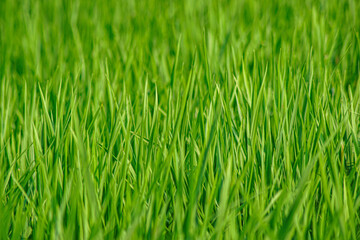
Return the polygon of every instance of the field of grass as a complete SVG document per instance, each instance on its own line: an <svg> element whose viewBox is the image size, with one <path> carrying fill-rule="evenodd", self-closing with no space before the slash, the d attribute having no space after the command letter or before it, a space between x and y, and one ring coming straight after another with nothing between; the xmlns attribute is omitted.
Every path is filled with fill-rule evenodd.
<svg viewBox="0 0 360 240"><path fill-rule="evenodd" d="M110 0L106 1L66 0L0 0L0 239L170 239L360 239L360 233L360 35L360 1L354 0L280 0L262 1L240 0Z"/></svg>

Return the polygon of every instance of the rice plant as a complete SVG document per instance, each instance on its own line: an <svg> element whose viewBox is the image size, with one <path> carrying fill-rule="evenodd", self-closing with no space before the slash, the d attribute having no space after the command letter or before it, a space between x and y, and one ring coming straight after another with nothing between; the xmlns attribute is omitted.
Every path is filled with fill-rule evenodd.
<svg viewBox="0 0 360 240"><path fill-rule="evenodd" d="M67 0L0 0L0 239L273 239L360 239L360 179L358 174L360 166L360 1L354 0L272 0L268 1L232 0L138 0L103 1Z"/></svg>

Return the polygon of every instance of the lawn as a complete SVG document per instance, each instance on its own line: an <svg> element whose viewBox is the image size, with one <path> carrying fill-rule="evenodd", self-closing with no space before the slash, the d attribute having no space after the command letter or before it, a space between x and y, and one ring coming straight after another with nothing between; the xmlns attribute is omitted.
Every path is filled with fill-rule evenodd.
<svg viewBox="0 0 360 240"><path fill-rule="evenodd" d="M249 0L51 0L0 0L0 239L281 239L360 239L360 0L271 0L267 1Z"/></svg>

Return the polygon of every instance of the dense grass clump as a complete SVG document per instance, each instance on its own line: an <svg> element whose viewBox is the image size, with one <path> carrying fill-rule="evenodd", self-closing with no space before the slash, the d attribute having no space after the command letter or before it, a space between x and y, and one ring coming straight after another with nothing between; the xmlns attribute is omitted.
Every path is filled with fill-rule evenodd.
<svg viewBox="0 0 360 240"><path fill-rule="evenodd" d="M360 2L356 0L273 0L269 1L231 0L187 0L177 1L142 0L98 1L73 0L1 0L0 8L0 239L34 238L39 239L139 239L211 239L360 239L360 80Z"/></svg>

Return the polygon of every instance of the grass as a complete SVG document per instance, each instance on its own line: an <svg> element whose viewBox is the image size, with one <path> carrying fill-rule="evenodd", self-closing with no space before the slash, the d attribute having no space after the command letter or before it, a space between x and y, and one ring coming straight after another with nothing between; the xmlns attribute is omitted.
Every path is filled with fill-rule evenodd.
<svg viewBox="0 0 360 240"><path fill-rule="evenodd" d="M261 1L237 0L130 1L2 0L0 7L0 238L69 239L169 239L360 239L360 179L358 173L360 166L360 2L355 0L286 1L282 0Z"/></svg>

